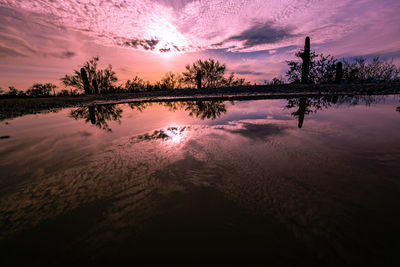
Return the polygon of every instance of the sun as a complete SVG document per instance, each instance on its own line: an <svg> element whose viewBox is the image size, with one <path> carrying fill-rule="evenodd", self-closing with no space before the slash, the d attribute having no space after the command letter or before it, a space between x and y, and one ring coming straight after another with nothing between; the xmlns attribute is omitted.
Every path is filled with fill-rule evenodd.
<svg viewBox="0 0 400 267"><path fill-rule="evenodd" d="M185 47L189 47L189 42L178 30L175 26L169 23L164 23L162 24L157 24L152 26L148 33L159 41L155 47L155 52L162 54L176 54L185 52Z"/></svg>

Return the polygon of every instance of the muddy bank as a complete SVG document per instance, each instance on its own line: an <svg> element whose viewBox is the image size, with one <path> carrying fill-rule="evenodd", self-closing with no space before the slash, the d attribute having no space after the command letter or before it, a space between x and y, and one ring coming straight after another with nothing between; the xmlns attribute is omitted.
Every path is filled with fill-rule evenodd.
<svg viewBox="0 0 400 267"><path fill-rule="evenodd" d="M253 86L229 88L189 89L181 89L165 91L143 92L110 94L96 95L70 96L64 96L41 98L0 98L0 120L12 118L29 114L33 114L43 112L51 112L58 109L69 107L77 107L95 104L107 104L131 102L141 102L205 100L231 100L262 99L272 99L326 95L343 95L352 94L365 95L396 94L400 93L400 82L394 83L370 84L334 85L292 85L288 84L271 86Z"/></svg>

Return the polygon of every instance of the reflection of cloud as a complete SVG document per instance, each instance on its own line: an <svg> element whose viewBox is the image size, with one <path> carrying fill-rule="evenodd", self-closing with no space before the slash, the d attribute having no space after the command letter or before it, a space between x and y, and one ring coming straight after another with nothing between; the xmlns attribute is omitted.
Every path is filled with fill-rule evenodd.
<svg viewBox="0 0 400 267"><path fill-rule="evenodd" d="M241 128L233 128L227 127L219 128L230 133L242 135L244 137L254 140L265 140L272 136L284 134L288 127L276 124L268 123L270 124L260 124L245 122L241 122L240 124Z"/></svg>

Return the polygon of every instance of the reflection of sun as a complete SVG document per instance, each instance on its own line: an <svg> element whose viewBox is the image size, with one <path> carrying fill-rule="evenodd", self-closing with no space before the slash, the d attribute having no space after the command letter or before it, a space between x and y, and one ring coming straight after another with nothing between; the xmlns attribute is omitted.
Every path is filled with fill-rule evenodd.
<svg viewBox="0 0 400 267"><path fill-rule="evenodd" d="M179 127L168 127L165 132L166 135L168 135L168 142L176 144L180 143L184 138L185 134L185 131L186 127L181 127L177 126Z"/></svg>

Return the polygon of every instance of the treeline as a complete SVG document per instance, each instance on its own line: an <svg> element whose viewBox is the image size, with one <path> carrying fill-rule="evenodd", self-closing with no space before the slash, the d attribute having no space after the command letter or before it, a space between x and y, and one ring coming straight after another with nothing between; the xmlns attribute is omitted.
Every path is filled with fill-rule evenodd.
<svg viewBox="0 0 400 267"><path fill-rule="evenodd" d="M342 62L330 55L325 56L310 50L310 39L308 36L305 40L305 48L294 55L300 60L290 61L286 61L290 69L285 74L289 83L318 84L345 83L374 83L395 81L399 81L400 67L398 68L392 61L383 60L378 57L376 57L369 61L363 57L358 57L348 60L343 59ZM276 83L281 81L275 78Z"/></svg>
<svg viewBox="0 0 400 267"><path fill-rule="evenodd" d="M251 85L249 81L236 77L234 73L225 77L226 65L214 59L204 60L198 60L191 64L186 65L185 71L181 73L168 72L158 81L152 83L136 76L122 84L117 84L118 79L110 64L104 69L98 69L99 57L94 57L86 62L80 70L74 70L72 75L66 75L60 79L65 88L56 92L56 85L49 83L44 84L36 83L25 91L10 86L6 92L0 88L0 94L12 97L37 97L60 96L73 96L88 93L116 93L172 90L186 88L213 88L247 86ZM288 83L295 84L301 83L306 84L357 83L374 83L396 81L400 81L400 69L393 62L376 57L371 60L361 57L341 61L330 55L318 54L310 49L310 40L307 36L305 48L294 55L300 60L286 61L289 69L285 74L285 78L281 76L264 82L264 85L276 85Z"/></svg>
<svg viewBox="0 0 400 267"><path fill-rule="evenodd" d="M160 80L153 83L144 80L137 76L121 85L116 85L118 79L110 64L106 69L98 69L97 65L99 58L95 57L86 62L80 71L74 70L74 75L66 75L60 80L66 87L73 88L79 91L84 91L84 83L85 79L90 86L89 90L94 94L97 90L101 93L118 93L129 92L152 91L160 91L187 88L193 88L197 86L198 75L200 74L203 86L204 88L225 87L229 87L251 85L245 79L237 78L234 73L227 77L225 75L226 65L222 64L218 61L213 59L205 60L199 60L186 66L186 70L181 73L176 73L168 72Z"/></svg>
<svg viewBox="0 0 400 267"><path fill-rule="evenodd" d="M365 58L361 57L357 57L350 60L342 60L342 76L339 83L374 83L395 81L399 81L400 68L397 67L393 62L393 60L389 61L383 60L378 57L376 57L369 61ZM339 60L330 55L317 54L313 51L310 56L310 70L308 79L308 83L317 84L325 84L336 83L337 64ZM301 83L302 63L301 61L287 61L290 69L286 72L286 76L289 83ZM295 55L300 58L301 51Z"/></svg>
<svg viewBox="0 0 400 267"><path fill-rule="evenodd" d="M233 73L226 77L225 75L226 65L214 59L204 60L199 60L186 66L186 70L181 73L176 73L168 72L158 81L152 83L137 76L127 81L123 84L117 84L118 79L110 64L104 69L99 69L98 66L99 57L95 57L84 63L82 70L73 70L73 75L66 75L60 79L62 83L68 90L64 89L56 93L56 85L50 83L42 84L37 83L33 85L26 91L18 90L11 85L8 92L3 92L0 88L0 93L13 97L39 97L76 95L80 95L84 93L84 80L88 84L90 93L117 93L153 91L162 91L196 87L200 74L203 87L210 88L244 86L251 85L245 79L236 77Z"/></svg>

